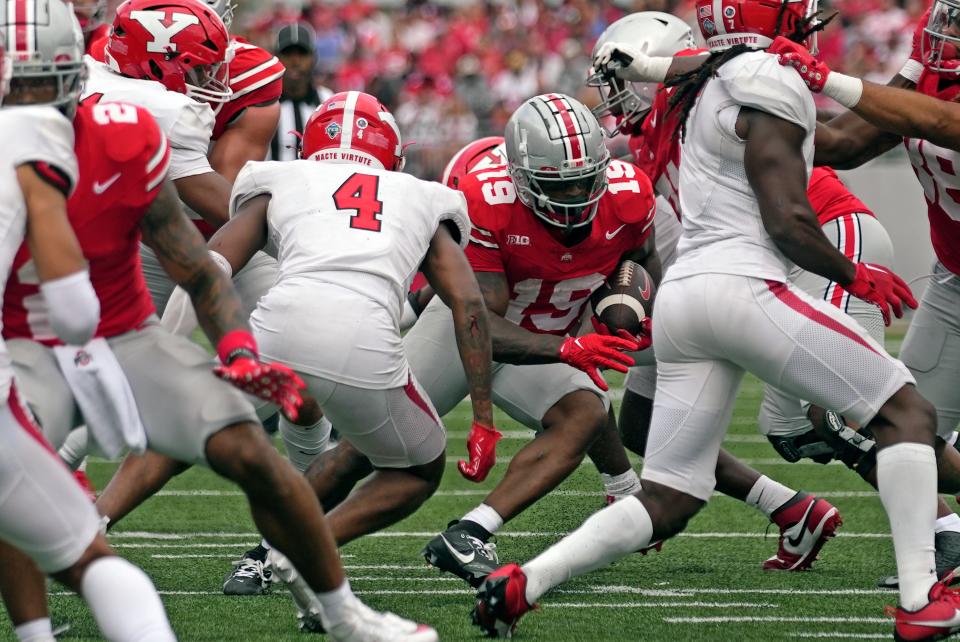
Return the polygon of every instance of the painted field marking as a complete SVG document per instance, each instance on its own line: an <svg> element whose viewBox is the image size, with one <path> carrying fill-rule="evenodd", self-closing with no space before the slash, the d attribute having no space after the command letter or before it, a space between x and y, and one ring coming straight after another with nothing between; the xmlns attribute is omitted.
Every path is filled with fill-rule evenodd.
<svg viewBox="0 0 960 642"><path fill-rule="evenodd" d="M672 624L698 624L721 623L749 623L753 622L770 623L834 623L893 624L893 618L865 617L827 617L823 616L807 617L798 616L794 617L766 616L703 616L701 617L664 617L663 621Z"/></svg>
<svg viewBox="0 0 960 642"><path fill-rule="evenodd" d="M800 632L788 634L794 638L817 639L890 639L890 633L861 633L835 632Z"/></svg>

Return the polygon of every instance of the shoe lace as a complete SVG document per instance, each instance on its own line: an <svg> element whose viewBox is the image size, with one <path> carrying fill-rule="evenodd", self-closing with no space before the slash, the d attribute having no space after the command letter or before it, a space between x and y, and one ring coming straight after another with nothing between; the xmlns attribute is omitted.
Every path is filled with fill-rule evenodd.
<svg viewBox="0 0 960 642"><path fill-rule="evenodd" d="M262 561L249 558L245 558L234 562L236 569L232 575L236 578L257 579L263 579L265 574Z"/></svg>

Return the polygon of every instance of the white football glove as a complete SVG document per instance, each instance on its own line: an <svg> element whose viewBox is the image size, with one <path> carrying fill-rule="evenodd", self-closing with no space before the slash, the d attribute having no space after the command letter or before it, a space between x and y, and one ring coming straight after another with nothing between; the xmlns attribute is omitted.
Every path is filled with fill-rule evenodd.
<svg viewBox="0 0 960 642"><path fill-rule="evenodd" d="M609 42L602 45L593 61L593 68L605 71L609 68L620 79L636 82L664 82L673 57L651 57L646 54L648 42L638 46L625 43Z"/></svg>

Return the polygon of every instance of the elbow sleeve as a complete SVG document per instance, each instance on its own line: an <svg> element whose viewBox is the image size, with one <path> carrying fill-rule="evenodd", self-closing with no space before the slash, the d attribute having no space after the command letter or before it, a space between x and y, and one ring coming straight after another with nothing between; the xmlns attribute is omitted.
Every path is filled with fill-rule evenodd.
<svg viewBox="0 0 960 642"><path fill-rule="evenodd" d="M61 340L70 345L83 346L94 336L100 319L100 304L86 270L67 276L42 283L40 288L49 309L49 320L54 331Z"/></svg>

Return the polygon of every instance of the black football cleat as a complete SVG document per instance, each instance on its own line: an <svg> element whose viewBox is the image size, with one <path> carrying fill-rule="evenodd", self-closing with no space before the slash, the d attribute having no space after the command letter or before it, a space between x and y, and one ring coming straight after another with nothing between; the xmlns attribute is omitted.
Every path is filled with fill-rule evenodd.
<svg viewBox="0 0 960 642"><path fill-rule="evenodd" d="M452 522L448 529L428 542L421 553L429 564L443 571L455 574L475 588L479 587L485 578L499 567L495 544L491 542L484 542L458 526L458 522Z"/></svg>
<svg viewBox="0 0 960 642"><path fill-rule="evenodd" d="M944 531L935 534L935 558L937 575L940 580L947 579L947 584L953 586L960 582L960 577L954 574L960 567L960 533L952 531ZM899 582L897 574L883 577L878 583L878 587L893 590L899 590Z"/></svg>
<svg viewBox="0 0 960 642"><path fill-rule="evenodd" d="M262 595L268 592L272 579L272 572L265 567L266 550L259 545L245 553L242 558L234 563L234 569L224 578L223 591L224 595Z"/></svg>

